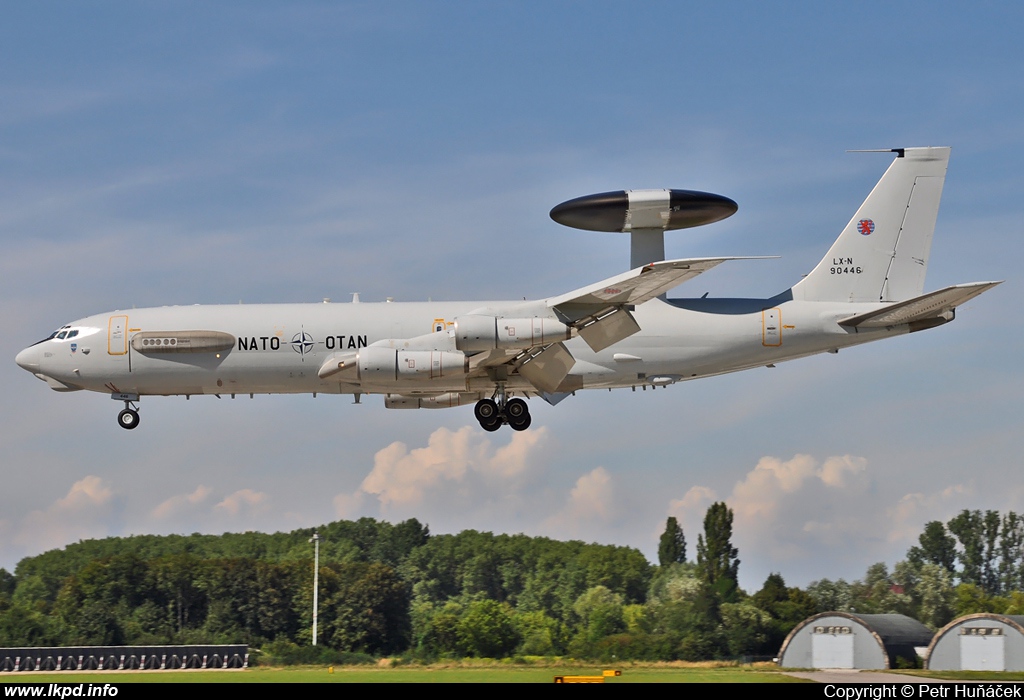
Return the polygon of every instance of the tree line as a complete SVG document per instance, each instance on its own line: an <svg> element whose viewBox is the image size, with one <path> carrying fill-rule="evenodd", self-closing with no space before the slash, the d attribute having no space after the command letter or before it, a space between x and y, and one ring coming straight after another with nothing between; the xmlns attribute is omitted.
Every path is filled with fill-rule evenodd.
<svg viewBox="0 0 1024 700"><path fill-rule="evenodd" d="M966 612L1024 613L1021 549L1023 520L1014 513L964 511L947 523L928 522L917 543L891 572L884 563L873 564L859 582L819 580L802 589L787 586L780 573L771 574L752 595L738 587L739 553L732 543L733 512L722 502L709 506L691 560L684 532L675 518L668 517L654 566L635 548L470 531L436 536L415 519L393 524L368 518L335 522L316 529L321 538L319 646L337 652L421 658L569 655L597 659L704 659L776 655L787 633L809 615L830 610L904 613L935 628ZM0 568L0 646L245 643L283 657L311 645L313 570L310 528L287 533L125 537L85 541L21 560L12 574Z"/></svg>

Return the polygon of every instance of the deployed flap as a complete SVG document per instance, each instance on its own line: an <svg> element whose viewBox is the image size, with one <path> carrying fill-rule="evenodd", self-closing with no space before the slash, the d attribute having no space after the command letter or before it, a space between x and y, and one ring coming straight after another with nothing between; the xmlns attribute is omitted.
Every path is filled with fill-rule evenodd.
<svg viewBox="0 0 1024 700"><path fill-rule="evenodd" d="M524 377L536 388L542 392L551 393L556 393L575 363L575 359L562 343L556 343L547 347L540 353L521 365L518 369L519 374Z"/></svg>
<svg viewBox="0 0 1024 700"><path fill-rule="evenodd" d="M497 367L506 364L517 357L521 352L517 350L505 349L496 348L470 356L468 370L469 374L478 374L483 370L490 367Z"/></svg>
<svg viewBox="0 0 1024 700"><path fill-rule="evenodd" d="M580 327L578 333L595 352L599 352L639 331L640 327L631 314L624 309L618 308L611 313L602 317L598 321Z"/></svg>
<svg viewBox="0 0 1024 700"><path fill-rule="evenodd" d="M651 263L591 285L547 300L548 306L557 310L571 320L593 315L608 307L627 305L639 305L664 293L670 289L728 260L763 259L758 257L723 257L709 258L681 259Z"/></svg>
<svg viewBox="0 0 1024 700"><path fill-rule="evenodd" d="M1001 281L955 285L901 302L892 304L881 309L861 314L839 321L840 325L851 327L875 328L906 324L936 318L946 318L953 309L1001 283Z"/></svg>

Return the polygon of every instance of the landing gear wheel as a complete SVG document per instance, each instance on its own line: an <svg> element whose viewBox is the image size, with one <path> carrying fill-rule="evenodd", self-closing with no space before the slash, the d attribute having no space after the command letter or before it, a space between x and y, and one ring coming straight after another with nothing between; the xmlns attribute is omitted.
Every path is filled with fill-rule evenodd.
<svg viewBox="0 0 1024 700"><path fill-rule="evenodd" d="M504 412L509 421L512 422L516 421L522 417L529 415L529 410L525 401L518 398L513 398L508 401L505 407Z"/></svg>
<svg viewBox="0 0 1024 700"><path fill-rule="evenodd" d="M494 432L500 429L503 423L502 419L497 416L493 418L486 421L480 421L481 427L486 431L490 432Z"/></svg>
<svg viewBox="0 0 1024 700"><path fill-rule="evenodd" d="M526 413L517 419L513 419L509 417L508 421L511 428L516 431L523 431L530 427L532 420L529 413Z"/></svg>
<svg viewBox="0 0 1024 700"><path fill-rule="evenodd" d="M527 429L532 422L527 403L523 400L518 398L514 398L507 401L504 408L504 414L509 425L516 431L522 431Z"/></svg>
<svg viewBox="0 0 1024 700"><path fill-rule="evenodd" d="M490 399L482 399L476 403L474 410L476 419L483 424L497 418L499 427L501 423L499 410L496 402Z"/></svg>
<svg viewBox="0 0 1024 700"><path fill-rule="evenodd" d="M135 429L139 423L139 416L138 412L132 409L123 409L118 415L118 423L122 428L130 430Z"/></svg>

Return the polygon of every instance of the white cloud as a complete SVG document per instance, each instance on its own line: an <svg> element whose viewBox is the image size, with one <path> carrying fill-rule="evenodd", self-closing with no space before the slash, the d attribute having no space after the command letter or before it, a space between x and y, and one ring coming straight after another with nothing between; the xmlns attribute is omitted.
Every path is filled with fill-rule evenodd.
<svg viewBox="0 0 1024 700"><path fill-rule="evenodd" d="M267 493L248 488L237 490L223 497L215 496L212 488L200 484L191 493L179 494L166 499L149 512L150 519L161 521L163 527L174 527L179 525L194 529L198 523L207 528L216 528L220 527L237 528L246 520L252 520L255 526L260 518L265 522L265 517L273 514L271 500Z"/></svg>
<svg viewBox="0 0 1024 700"><path fill-rule="evenodd" d="M620 511L617 505L615 488L611 474L603 467L598 467L577 479L566 500L564 507L548 519L545 524L551 529L574 536L592 536L594 525L607 525L619 515Z"/></svg>
<svg viewBox="0 0 1024 700"><path fill-rule="evenodd" d="M464 510L475 510L487 504L501 503L506 506L513 503L531 477L548 434L546 428L514 433L506 445L495 448L489 438L473 427L467 426L455 431L440 427L430 435L427 446L411 449L404 443L395 441L375 454L373 467L355 492L338 494L333 501L339 517L350 517L375 500L380 511L391 516L422 517L436 508L458 508Z"/></svg>
<svg viewBox="0 0 1024 700"><path fill-rule="evenodd" d="M828 458L822 466L811 456L799 454L787 461L768 456L761 458L753 470L741 481L735 485L729 501L734 511L737 525L745 524L755 528L767 520L774 520L791 512L790 508L794 503L805 502L809 495L817 503L821 503L823 498L830 500L840 489L846 499L853 493L862 493L868 484L865 479L857 479L865 472L866 462L863 458L847 456Z"/></svg>
<svg viewBox="0 0 1024 700"><path fill-rule="evenodd" d="M725 500L734 513L733 540L740 550L740 558L760 569L799 572L799 567L814 561L821 571L827 562L833 573L824 575L837 577L835 566L855 560L858 571L873 561L887 558L895 546L900 553L912 544L927 520L947 518L972 491L959 483L929 492L915 492L902 495L878 487L865 458L851 455L831 456L822 461L802 453L787 460L765 455L734 487ZM694 542L702 524L697 518L716 497L714 490L695 485L681 498L670 501L668 513L679 517L687 526L699 528L688 538Z"/></svg>
<svg viewBox="0 0 1024 700"><path fill-rule="evenodd" d="M577 477L570 486L554 487L546 460L552 449L548 428L512 433L504 444L495 444L495 438L468 426L454 431L442 427L432 432L425 447L413 448L397 441L375 453L373 467L356 491L337 494L333 501L337 516L349 518L367 514L392 519L415 517L430 524L435 531L454 531L464 528L479 528L481 523L496 531L523 532L554 537L583 537L594 540L621 538L621 527L635 510L629 507L631 493L620 488L610 471L601 465Z"/></svg>
<svg viewBox="0 0 1024 700"><path fill-rule="evenodd" d="M382 506L403 505L414 505L422 502L427 492L445 482L456 483L462 482L471 464L475 466L486 462L488 444L476 436L470 427L466 426L454 433L442 427L430 435L427 447L409 450L403 442L394 442L375 454L373 468L361 484L360 490L377 497Z"/></svg>
<svg viewBox="0 0 1024 700"><path fill-rule="evenodd" d="M957 484L929 494L918 492L906 494L887 510L892 524L888 537L889 541L913 540L919 536L923 529L923 524L932 520L949 520L953 513L963 508L965 499L973 495L975 489L968 485Z"/></svg>
<svg viewBox="0 0 1024 700"><path fill-rule="evenodd" d="M181 494L168 498L151 511L151 517L158 519L165 519L193 510L204 502L211 493L211 489L200 484L191 494Z"/></svg>
<svg viewBox="0 0 1024 700"><path fill-rule="evenodd" d="M90 475L74 483L66 495L42 510L33 511L25 516L13 538L14 543L31 551L40 551L65 545L76 540L103 537L113 534L114 524L119 508L118 500L113 491L100 477Z"/></svg>
<svg viewBox="0 0 1024 700"><path fill-rule="evenodd" d="M254 515L267 512L268 498L267 494L246 488L237 491L227 496L220 502L216 504L215 509L232 517Z"/></svg>

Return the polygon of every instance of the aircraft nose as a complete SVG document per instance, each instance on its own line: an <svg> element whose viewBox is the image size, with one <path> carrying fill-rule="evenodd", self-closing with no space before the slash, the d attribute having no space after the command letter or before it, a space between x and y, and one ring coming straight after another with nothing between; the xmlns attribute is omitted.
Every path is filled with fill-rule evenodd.
<svg viewBox="0 0 1024 700"><path fill-rule="evenodd" d="M34 373L39 370L39 350L34 346L22 350L16 357L16 362L21 368Z"/></svg>

